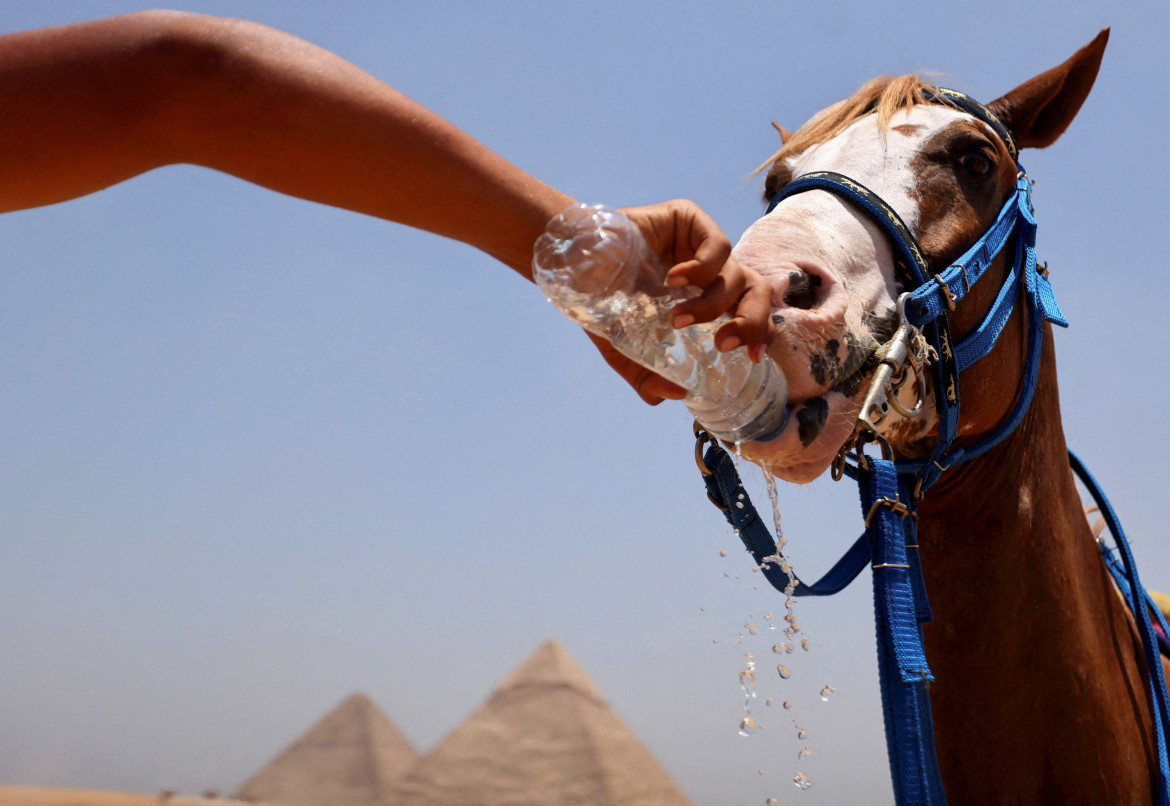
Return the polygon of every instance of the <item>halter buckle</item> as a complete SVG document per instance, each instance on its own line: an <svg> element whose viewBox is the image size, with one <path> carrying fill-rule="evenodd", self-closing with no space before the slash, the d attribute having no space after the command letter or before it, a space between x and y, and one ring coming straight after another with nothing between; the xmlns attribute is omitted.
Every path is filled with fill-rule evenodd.
<svg viewBox="0 0 1170 806"><path fill-rule="evenodd" d="M873 518L879 509L884 507L889 509L895 513L900 515L903 520L908 517L917 522L918 518L918 514L897 498L884 497L875 500L868 513L865 519L865 526L869 530Z"/></svg>
<svg viewBox="0 0 1170 806"><path fill-rule="evenodd" d="M956 309L957 296L951 291L946 281L942 278L941 274L936 274L934 277L944 294L944 300L950 312L954 312Z"/></svg>

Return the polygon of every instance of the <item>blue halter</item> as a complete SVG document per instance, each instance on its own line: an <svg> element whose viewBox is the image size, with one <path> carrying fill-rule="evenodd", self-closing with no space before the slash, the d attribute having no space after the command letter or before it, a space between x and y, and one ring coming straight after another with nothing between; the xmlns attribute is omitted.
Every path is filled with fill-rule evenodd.
<svg viewBox="0 0 1170 806"><path fill-rule="evenodd" d="M994 129L1019 168L1016 187L985 234L948 268L933 274L914 235L888 204L862 185L842 175L827 171L804 174L788 184L772 199L768 212L794 194L818 189L838 194L866 212L890 237L901 282L914 289L900 299L903 324L921 332L938 357L930 365L940 435L933 455L925 461L896 461L887 442L870 423L865 410L853 440L843 448L834 465L834 477L848 475L859 483L866 531L819 582L791 584L778 565L776 543L746 494L730 456L696 424L696 456L712 502L723 511L772 586L796 596L825 596L842 590L870 563L873 573L879 668L888 751L896 800L900 806L938 806L946 802L935 754L927 686L932 677L923 648L922 625L931 619L917 548L917 503L947 469L986 453L1019 426L1036 389L1045 321L1068 327L1048 280L1046 267L1037 264L1035 252L1036 223L1031 202L1031 184L1018 162L1018 150L1010 132L987 108L960 92L939 88L928 100L961 108ZM994 429L973 446L954 446L959 418L959 373L990 353L1019 299L1022 285L1027 306L1028 340L1023 378L1011 413ZM1150 615L1153 611L1167 636L1170 630L1142 586L1126 538L1102 491L1071 452L1070 463L1097 501L1118 546L1121 560L1102 544L1103 557L1136 619L1149 672L1161 777L1160 806L1170 806L1170 703ZM1014 236L1014 258L1002 288L980 325L962 343L952 343L946 315L967 295ZM862 447L871 441L883 446L880 458L865 453Z"/></svg>

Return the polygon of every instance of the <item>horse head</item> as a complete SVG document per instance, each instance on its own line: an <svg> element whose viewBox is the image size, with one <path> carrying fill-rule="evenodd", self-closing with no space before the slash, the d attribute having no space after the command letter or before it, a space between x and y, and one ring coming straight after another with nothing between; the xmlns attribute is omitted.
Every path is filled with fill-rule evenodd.
<svg viewBox="0 0 1170 806"><path fill-rule="evenodd" d="M1071 123L1094 82L1108 37L1108 28L1064 63L1040 74L987 106L1009 133L997 132L990 122L947 100L945 92L916 76L875 79L847 99L820 112L794 134L781 128L782 147L760 170L766 170L765 199L770 202L791 183L815 172L829 171L849 178L883 199L917 239L931 273L945 269L987 230L1017 186L1018 164L1012 148L1043 148L1053 143ZM899 321L896 299L915 286L887 236L871 214L832 191L812 190L785 197L747 230L733 252L739 261L769 277L773 284L773 317L778 331L768 353L785 372L790 386L791 425L774 440L740 445L742 453L788 481L806 482L822 474L851 435L877 361L876 350L890 339ZM1017 305L991 354L964 373L959 438L985 433L1008 414L1021 378L1026 336L1021 308ZM948 319L956 343L977 327L998 293L1010 264L1005 249ZM928 392L923 414L912 418L893 412L881 425L882 434L900 455L926 455L939 422ZM916 394L911 383L902 390L906 407L914 406Z"/></svg>

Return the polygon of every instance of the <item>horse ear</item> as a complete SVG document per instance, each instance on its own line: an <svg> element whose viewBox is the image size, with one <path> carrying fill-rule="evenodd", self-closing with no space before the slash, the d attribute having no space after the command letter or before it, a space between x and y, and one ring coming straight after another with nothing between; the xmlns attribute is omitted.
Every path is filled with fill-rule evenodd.
<svg viewBox="0 0 1170 806"><path fill-rule="evenodd" d="M1083 47L1064 63L1033 78L990 104L989 108L1010 130L1021 148L1044 148L1055 142L1075 117L1093 85L1098 72L1109 35L1109 28L1104 28L1091 43Z"/></svg>
<svg viewBox="0 0 1170 806"><path fill-rule="evenodd" d="M780 135L782 145L785 144L793 135L795 133L784 128L777 122L774 120L770 123Z"/></svg>

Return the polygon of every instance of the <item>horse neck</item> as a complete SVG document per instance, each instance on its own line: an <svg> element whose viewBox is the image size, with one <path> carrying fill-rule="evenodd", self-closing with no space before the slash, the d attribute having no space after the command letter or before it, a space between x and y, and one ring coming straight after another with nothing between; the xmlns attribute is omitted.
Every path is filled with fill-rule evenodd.
<svg viewBox="0 0 1170 806"><path fill-rule="evenodd" d="M926 627L927 654L936 679L931 692L943 779L955 802L1148 802L1154 767L1150 715L1130 623L1101 563L1069 465L1059 412L1054 353L1050 330L1046 336L1039 381L1031 408L1013 435L983 456L948 471L920 504L919 546L935 622Z"/></svg>

